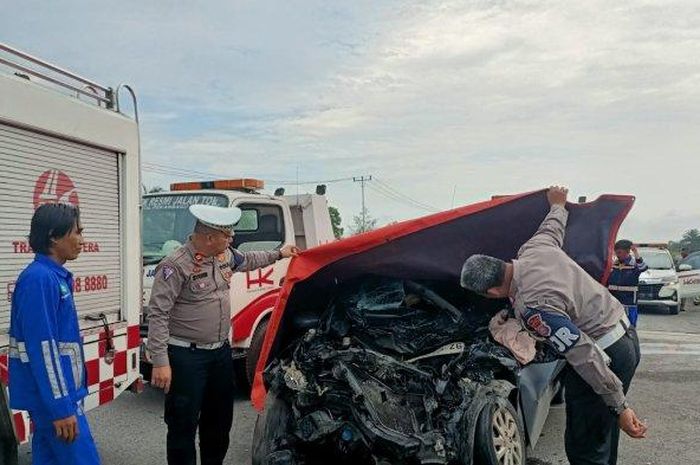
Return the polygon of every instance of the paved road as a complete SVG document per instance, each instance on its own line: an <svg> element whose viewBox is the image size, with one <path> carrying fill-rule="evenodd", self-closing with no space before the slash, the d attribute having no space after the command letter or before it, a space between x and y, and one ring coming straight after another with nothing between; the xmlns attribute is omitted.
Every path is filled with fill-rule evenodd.
<svg viewBox="0 0 700 465"><path fill-rule="evenodd" d="M628 465L680 465L700 463L700 448L694 446L700 434L700 374L700 308L695 308L674 317L660 313L642 313L640 323L643 360L632 386L630 398L638 413L650 423L650 437L643 441L633 441L626 438L622 440L620 464ZM148 388L142 395L125 394L111 404L88 414L105 465L165 464L165 426L162 420L162 393ZM563 427L565 420L563 408L554 408L551 413L542 437L530 459L530 465L567 465L563 448ZM236 404L235 429L232 433L232 445L226 463L234 465L250 465L250 446L255 415L248 402L242 398ZM22 446L20 464L30 465L31 455L28 447Z"/></svg>

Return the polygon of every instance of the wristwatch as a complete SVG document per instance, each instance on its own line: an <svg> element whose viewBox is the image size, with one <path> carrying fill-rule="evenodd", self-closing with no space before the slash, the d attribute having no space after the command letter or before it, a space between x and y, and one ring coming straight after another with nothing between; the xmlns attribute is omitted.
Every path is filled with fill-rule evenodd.
<svg viewBox="0 0 700 465"><path fill-rule="evenodd" d="M622 404L616 407L610 407L611 411L617 416L620 416L623 412L625 410L630 407L626 399Z"/></svg>

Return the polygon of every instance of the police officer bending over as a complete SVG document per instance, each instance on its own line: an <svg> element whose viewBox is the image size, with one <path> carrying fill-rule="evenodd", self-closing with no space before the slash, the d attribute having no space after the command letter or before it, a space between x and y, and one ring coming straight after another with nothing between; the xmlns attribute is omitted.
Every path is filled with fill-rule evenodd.
<svg viewBox="0 0 700 465"><path fill-rule="evenodd" d="M553 186L548 193L551 209L534 236L519 249L517 258L510 263L484 255L474 255L468 258L462 269L462 286L490 298L511 298L517 316L531 333L545 340L565 357L569 365L564 382L566 395L566 418L565 447L570 465L616 465L620 428L633 438L644 438L648 429L626 402L625 396L640 359L639 344L635 329L630 324L622 304L589 275L562 250L568 213L565 207L568 190Z"/></svg>
<svg viewBox="0 0 700 465"><path fill-rule="evenodd" d="M170 465L196 464L195 435L199 425L200 455L202 465L222 464L227 452L233 417L234 389L234 374L229 337L231 327L230 316L230 280L234 272L248 271L268 266L281 259L296 256L299 250L294 246L288 245L274 251L241 252L229 249L233 235L233 227L242 216L239 208L225 208L193 204L189 211L198 219L194 231L188 242L163 260L156 271L149 307L148 351L153 364L152 385L165 390L165 421L168 427L167 440L167 460Z"/></svg>

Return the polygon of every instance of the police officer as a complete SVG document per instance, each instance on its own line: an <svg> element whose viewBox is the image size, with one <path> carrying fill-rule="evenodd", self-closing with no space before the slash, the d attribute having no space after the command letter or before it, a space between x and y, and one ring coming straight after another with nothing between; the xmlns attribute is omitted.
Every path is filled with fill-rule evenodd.
<svg viewBox="0 0 700 465"><path fill-rule="evenodd" d="M196 464L195 435L199 426L200 458L202 465L220 465L226 455L233 418L234 372L229 341L230 328L230 281L233 273L252 270L270 265L280 259L298 255L298 248L288 245L273 251L240 252L229 248L233 234L233 227L242 216L239 208L225 208L194 204L189 210L197 220L194 232L187 243L164 259L156 270L149 307L148 351L153 364L152 385L165 390L165 421L168 427L167 440L167 460L170 465Z"/></svg>
<svg viewBox="0 0 700 465"><path fill-rule="evenodd" d="M648 269L648 267L639 254L636 247L631 241L622 239L616 242L614 247L616 256L608 282L608 288L614 297L624 305L626 311L631 324L636 327L638 318L637 295L640 275Z"/></svg>
<svg viewBox="0 0 700 465"><path fill-rule="evenodd" d="M623 307L603 286L592 278L562 250L568 213L566 209L567 189L553 186L547 194L551 209L534 236L521 247L515 260L510 263L486 255L474 255L468 258L463 267L461 279L463 287L490 298L510 298L517 316L533 335L546 341L564 357L569 365L565 379L567 425L565 435L566 452L571 465L616 465L620 427L632 438L645 438L647 428L628 405L625 396L639 361L639 345L635 330L630 324Z"/></svg>
<svg viewBox="0 0 700 465"><path fill-rule="evenodd" d="M66 262L77 259L83 245L82 228L78 208L64 204L44 204L36 210L32 219L29 239L30 245L36 253L35 259L19 276L12 296L9 357L9 378L10 406L15 409L28 411L34 427L32 442L32 462L36 465L100 465L98 453L81 405L82 399L88 394L82 343L73 296L73 276L64 266Z"/></svg>

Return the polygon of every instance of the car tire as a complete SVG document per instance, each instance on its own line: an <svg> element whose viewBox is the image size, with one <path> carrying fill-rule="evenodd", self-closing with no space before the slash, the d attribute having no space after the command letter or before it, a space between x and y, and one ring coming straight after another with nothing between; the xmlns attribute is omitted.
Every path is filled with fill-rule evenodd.
<svg viewBox="0 0 700 465"><path fill-rule="evenodd" d="M236 382L236 388L237 392L242 392L249 396L252 387L248 380L247 369L247 365L246 358L234 359L233 364L234 374Z"/></svg>
<svg viewBox="0 0 700 465"><path fill-rule="evenodd" d="M678 315L680 311L681 304L680 303L676 305L668 307L670 316L671 315Z"/></svg>
<svg viewBox="0 0 700 465"><path fill-rule="evenodd" d="M269 320L266 318L265 320L261 321L254 332L246 358L246 375L249 386L252 386L258 361L262 348Z"/></svg>
<svg viewBox="0 0 700 465"><path fill-rule="evenodd" d="M497 399L486 405L480 414L477 422L475 434L475 447L474 451L475 463L486 465L525 465L527 461L524 428L516 411L510 402L505 399Z"/></svg>
<svg viewBox="0 0 700 465"><path fill-rule="evenodd" d="M270 455L285 456L290 460L281 463L289 463L294 464L293 451L289 450L279 450L279 445L287 445L286 437L291 429L291 423L292 415L290 406L282 399L277 396L275 392L270 391L267 395L265 407L262 413L258 415L255 423L253 435L251 465L265 465L270 463Z"/></svg>

